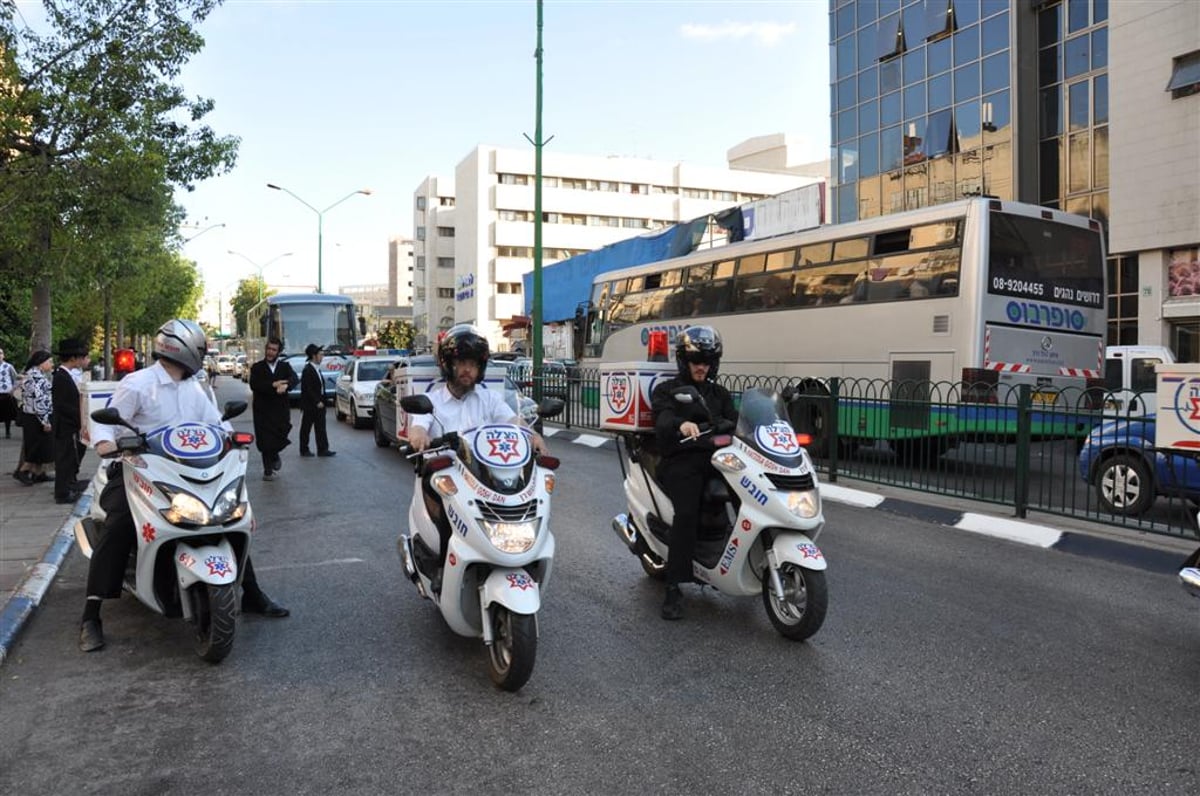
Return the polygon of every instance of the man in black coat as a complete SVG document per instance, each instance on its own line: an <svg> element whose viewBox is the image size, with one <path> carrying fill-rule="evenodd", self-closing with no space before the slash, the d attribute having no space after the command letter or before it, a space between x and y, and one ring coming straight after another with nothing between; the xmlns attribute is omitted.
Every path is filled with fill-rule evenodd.
<svg viewBox="0 0 1200 796"><path fill-rule="evenodd" d="M298 383L299 379L290 365L279 357L282 350L282 340L271 336L266 345L264 359L251 365L249 383L253 398L253 415L256 444L262 455L264 467L263 480L272 481L281 466L280 452L290 443L291 420L288 391Z"/></svg>
<svg viewBox="0 0 1200 796"><path fill-rule="evenodd" d="M77 481L81 461L86 448L79 440L81 425L80 392L78 386L82 379L83 371L90 363L89 351L83 342L77 339L65 339L60 342L58 354L60 363L53 373L51 384L52 402L51 420L54 438L55 460L55 480L54 493L56 504L73 504L88 483Z"/></svg>
<svg viewBox="0 0 1200 796"><path fill-rule="evenodd" d="M329 449L326 425L326 410L323 379L320 372L320 364L323 359L323 348L310 342L305 349L307 361L301 375L301 396L300 401L302 416L300 431L300 456L310 458L313 454L309 445L311 431L315 430L318 457L336 456L336 452Z"/></svg>

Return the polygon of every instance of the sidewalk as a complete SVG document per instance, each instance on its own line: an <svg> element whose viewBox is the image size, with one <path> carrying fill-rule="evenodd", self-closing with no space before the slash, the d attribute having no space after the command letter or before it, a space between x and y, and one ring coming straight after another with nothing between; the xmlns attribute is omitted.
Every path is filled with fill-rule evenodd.
<svg viewBox="0 0 1200 796"><path fill-rule="evenodd" d="M24 622L41 599L73 544L71 528L76 514L81 514L91 502L87 492L74 506L55 504L52 482L25 486L10 476L17 465L20 453L21 431L14 425L11 439L4 438L0 425L0 664L4 660ZM90 450L84 458L79 478L88 479L94 476L99 460Z"/></svg>

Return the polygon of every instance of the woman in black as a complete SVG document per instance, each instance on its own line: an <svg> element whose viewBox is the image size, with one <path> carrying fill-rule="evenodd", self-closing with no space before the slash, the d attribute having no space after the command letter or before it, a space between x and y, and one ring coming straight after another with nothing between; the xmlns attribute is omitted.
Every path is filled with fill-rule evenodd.
<svg viewBox="0 0 1200 796"><path fill-rule="evenodd" d="M22 395L20 424L23 430L23 443L22 462L16 476L26 486L50 480L44 466L54 460L54 446L51 421L52 405L51 383L47 375L53 367L52 355L48 351L39 350L32 353L25 368L21 386Z"/></svg>

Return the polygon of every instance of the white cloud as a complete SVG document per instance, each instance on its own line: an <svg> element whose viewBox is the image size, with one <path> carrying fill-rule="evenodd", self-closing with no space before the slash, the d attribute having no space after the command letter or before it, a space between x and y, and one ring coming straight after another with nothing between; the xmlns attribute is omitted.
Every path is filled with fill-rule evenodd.
<svg viewBox="0 0 1200 796"><path fill-rule="evenodd" d="M743 22L725 21L717 25L701 24L684 24L681 28L681 34L686 38L710 41L729 38L738 39L753 37L766 46L773 46L786 37L796 32L796 23L785 24L770 22Z"/></svg>

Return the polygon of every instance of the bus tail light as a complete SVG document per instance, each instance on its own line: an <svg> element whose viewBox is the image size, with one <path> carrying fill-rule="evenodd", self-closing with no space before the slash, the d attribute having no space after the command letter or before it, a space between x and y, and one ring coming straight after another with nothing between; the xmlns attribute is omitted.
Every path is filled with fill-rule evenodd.
<svg viewBox="0 0 1200 796"><path fill-rule="evenodd" d="M1105 408L1106 396L1108 389L1105 378L1087 378L1085 382L1084 407L1089 410L1096 411L1101 411Z"/></svg>
<svg viewBox="0 0 1200 796"><path fill-rule="evenodd" d="M962 372L961 399L962 403L986 403L993 404L998 403L997 389L999 381L999 372L982 368L964 368Z"/></svg>

